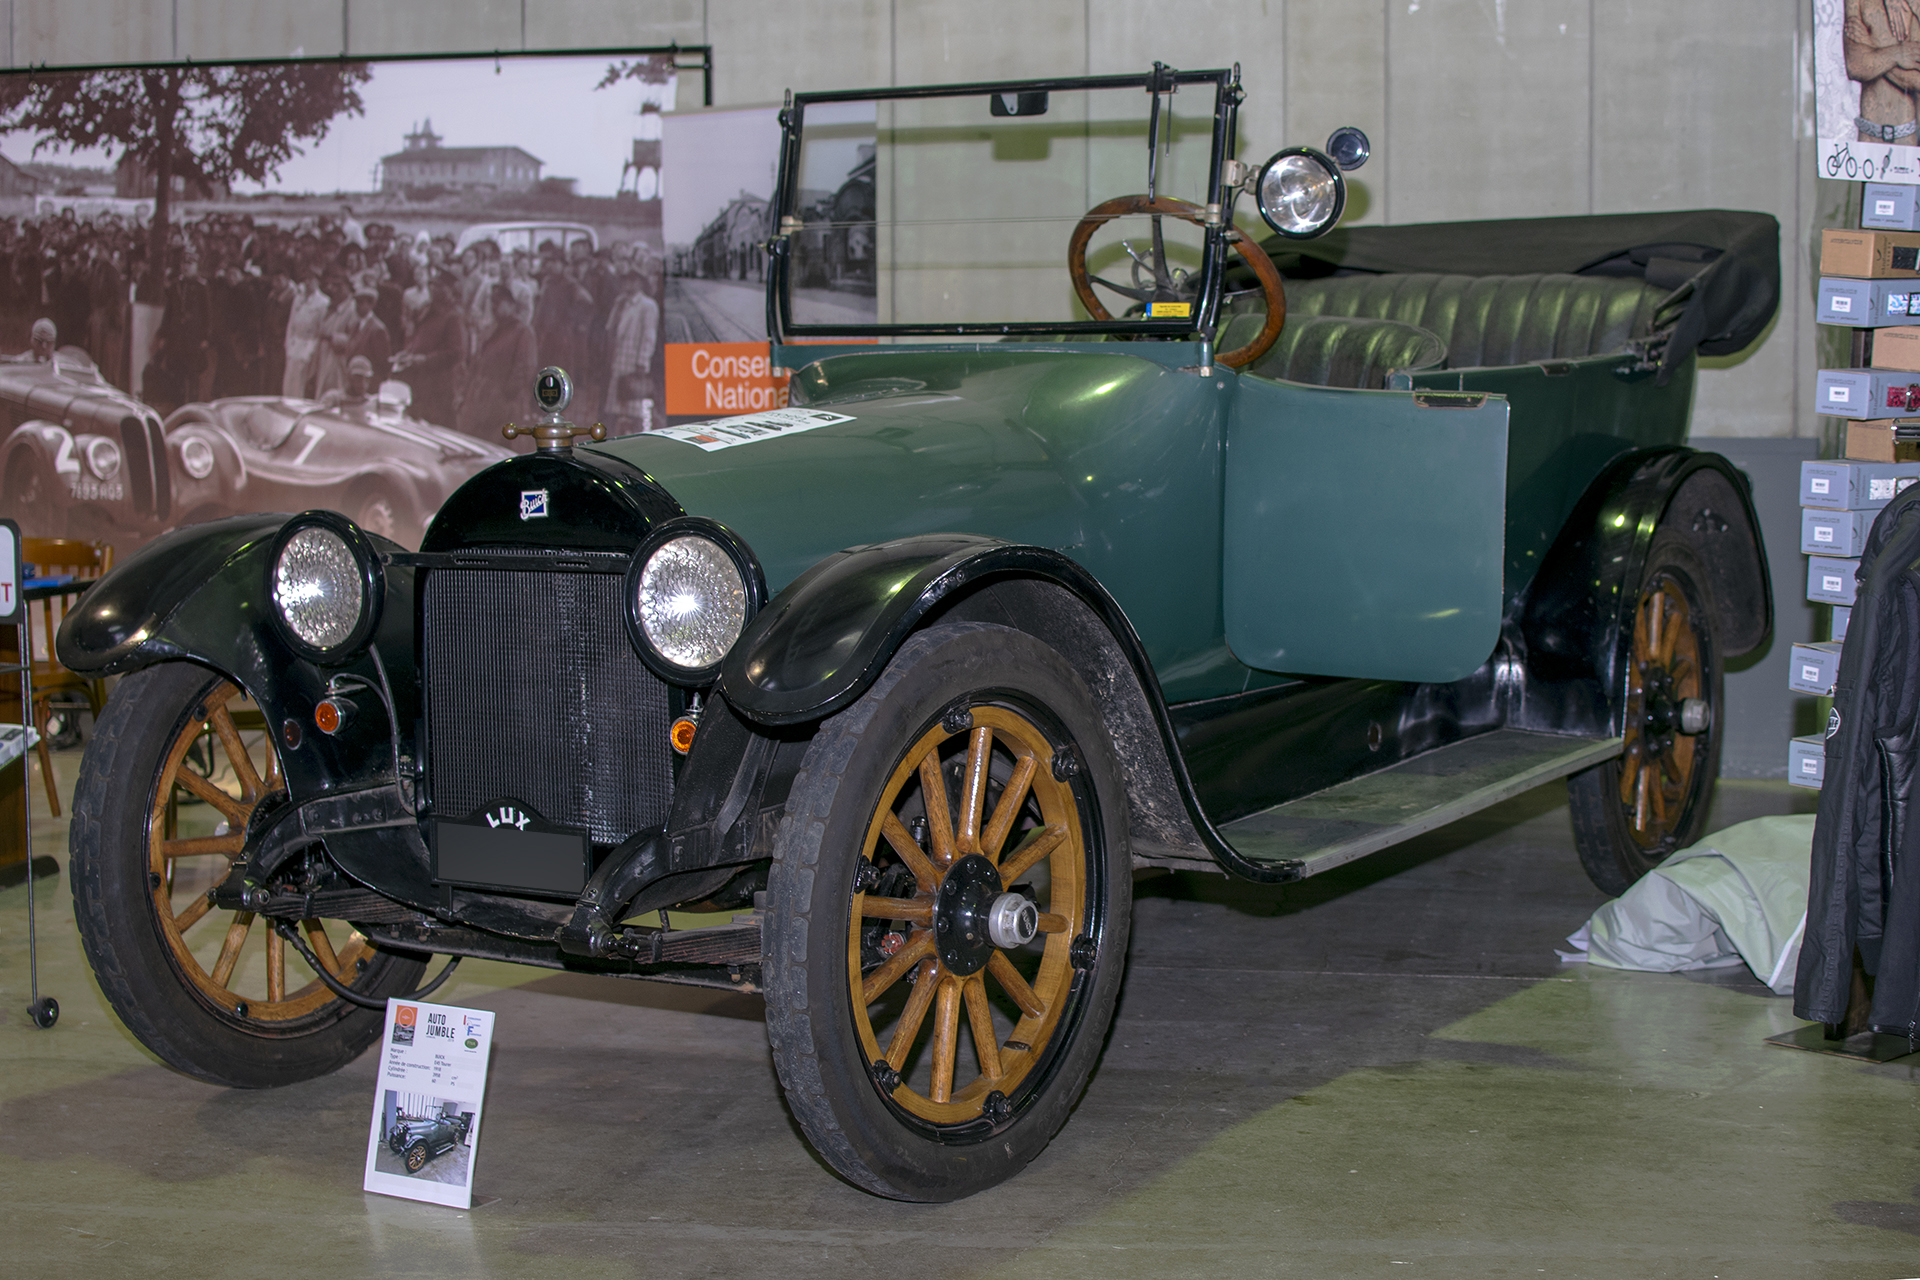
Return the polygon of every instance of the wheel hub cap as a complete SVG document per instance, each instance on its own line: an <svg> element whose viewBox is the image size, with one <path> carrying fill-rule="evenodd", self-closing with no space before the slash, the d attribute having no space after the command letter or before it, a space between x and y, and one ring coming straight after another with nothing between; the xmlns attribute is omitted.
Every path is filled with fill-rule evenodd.
<svg viewBox="0 0 1920 1280"><path fill-rule="evenodd" d="M955 975L968 976L986 967L996 944L989 927L995 908L1006 895L1001 876L992 862L976 853L957 860L946 875L936 895L934 909L935 947L943 965Z"/></svg>
<svg viewBox="0 0 1920 1280"><path fill-rule="evenodd" d="M1038 933L1038 908L1022 894L1007 891L995 899L988 916L988 933L995 946L1005 950L1026 946Z"/></svg>

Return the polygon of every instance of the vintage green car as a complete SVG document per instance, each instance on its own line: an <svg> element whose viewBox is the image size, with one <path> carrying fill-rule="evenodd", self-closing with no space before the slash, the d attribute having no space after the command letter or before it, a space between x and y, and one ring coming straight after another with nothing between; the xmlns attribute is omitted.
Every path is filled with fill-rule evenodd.
<svg viewBox="0 0 1920 1280"><path fill-rule="evenodd" d="M430 1160L456 1148L465 1141L471 1128L472 1113L463 1113L451 1116L437 1113L424 1116L399 1115L387 1137L387 1145L394 1154L400 1156L409 1174L418 1174Z"/></svg>
<svg viewBox="0 0 1920 1280"><path fill-rule="evenodd" d="M1767 325L1777 293L1776 227L1760 215L1704 213L1327 232L1368 145L1355 130L1249 167L1234 160L1238 70L796 95L788 105L768 276L769 323L791 382L785 409L614 440L565 420L566 375L542 372L533 454L498 463L458 489L412 553L333 512L238 517L169 534L124 563L67 617L58 651L76 671L123 674L84 762L72 828L75 908L101 986L130 1030L167 1063L208 1082L263 1087L330 1071L363 1051L433 953L765 992L770 1047L795 1118L831 1167L867 1191L914 1201L963 1197L1019 1171L1064 1123L1100 1053L1126 963L1133 876L1156 867L1285 882L1318 873L1555 778L1569 777L1579 853L1598 883L1617 891L1699 832L1718 767L1722 664L1768 639L1770 592L1746 482L1723 458L1684 447L1696 351L1738 351ZM857 231L874 258L874 314L802 289L838 231ZM871 173L872 225L810 228L826 190ZM1278 233L1263 246L1237 219L1243 194Z"/></svg>

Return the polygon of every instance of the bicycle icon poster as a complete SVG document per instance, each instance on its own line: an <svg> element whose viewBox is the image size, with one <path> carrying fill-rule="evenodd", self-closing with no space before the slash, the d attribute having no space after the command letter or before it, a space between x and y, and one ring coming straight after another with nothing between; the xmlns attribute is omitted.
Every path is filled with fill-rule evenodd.
<svg viewBox="0 0 1920 1280"><path fill-rule="evenodd" d="M1817 159L1819 177L1920 185L1920 0L1813 0Z"/></svg>

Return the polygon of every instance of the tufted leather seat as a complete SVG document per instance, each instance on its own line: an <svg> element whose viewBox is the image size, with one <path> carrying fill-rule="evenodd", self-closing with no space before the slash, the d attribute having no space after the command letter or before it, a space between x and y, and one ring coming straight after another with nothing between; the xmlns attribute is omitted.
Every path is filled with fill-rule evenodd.
<svg viewBox="0 0 1920 1280"><path fill-rule="evenodd" d="M1630 339L1648 334L1654 313L1667 291L1650 287L1638 279L1548 274L1478 276L1426 273L1349 276L1286 282L1289 324L1309 316L1351 316L1393 320L1431 330L1444 343L1446 368L1500 367L1543 360L1568 359L1625 350Z"/></svg>
<svg viewBox="0 0 1920 1280"><path fill-rule="evenodd" d="M1339 316L1321 316L1290 320L1271 349L1247 369L1268 378L1318 385L1381 389L1390 370L1421 370L1442 367L1447 352L1444 344L1432 331L1399 321ZM1233 318L1221 333L1217 348L1224 351L1244 344L1258 332L1264 318L1261 314L1244 314Z"/></svg>

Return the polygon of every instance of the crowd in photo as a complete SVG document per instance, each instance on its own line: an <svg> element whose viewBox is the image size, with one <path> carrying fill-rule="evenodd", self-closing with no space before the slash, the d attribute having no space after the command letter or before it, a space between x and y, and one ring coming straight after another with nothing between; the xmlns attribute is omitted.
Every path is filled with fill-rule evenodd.
<svg viewBox="0 0 1920 1280"><path fill-rule="evenodd" d="M569 416L624 433L663 425L653 388L662 267L658 255L636 241L558 243L553 239L508 251L488 237L460 249L454 234L399 233L387 223L360 220L345 207L288 225L220 209L175 222L168 231L164 277L150 278L148 227L114 213L82 218L68 209L49 216L0 218L0 335L18 347L36 320L51 320L61 346L81 346L113 384L132 389L164 413L189 402L247 394L319 399L344 388L356 356L369 362L375 384L394 379L411 388L411 416L498 443L503 422L526 415L536 369L557 364L572 374L577 393ZM135 379L134 303L159 304L162 318Z"/></svg>

